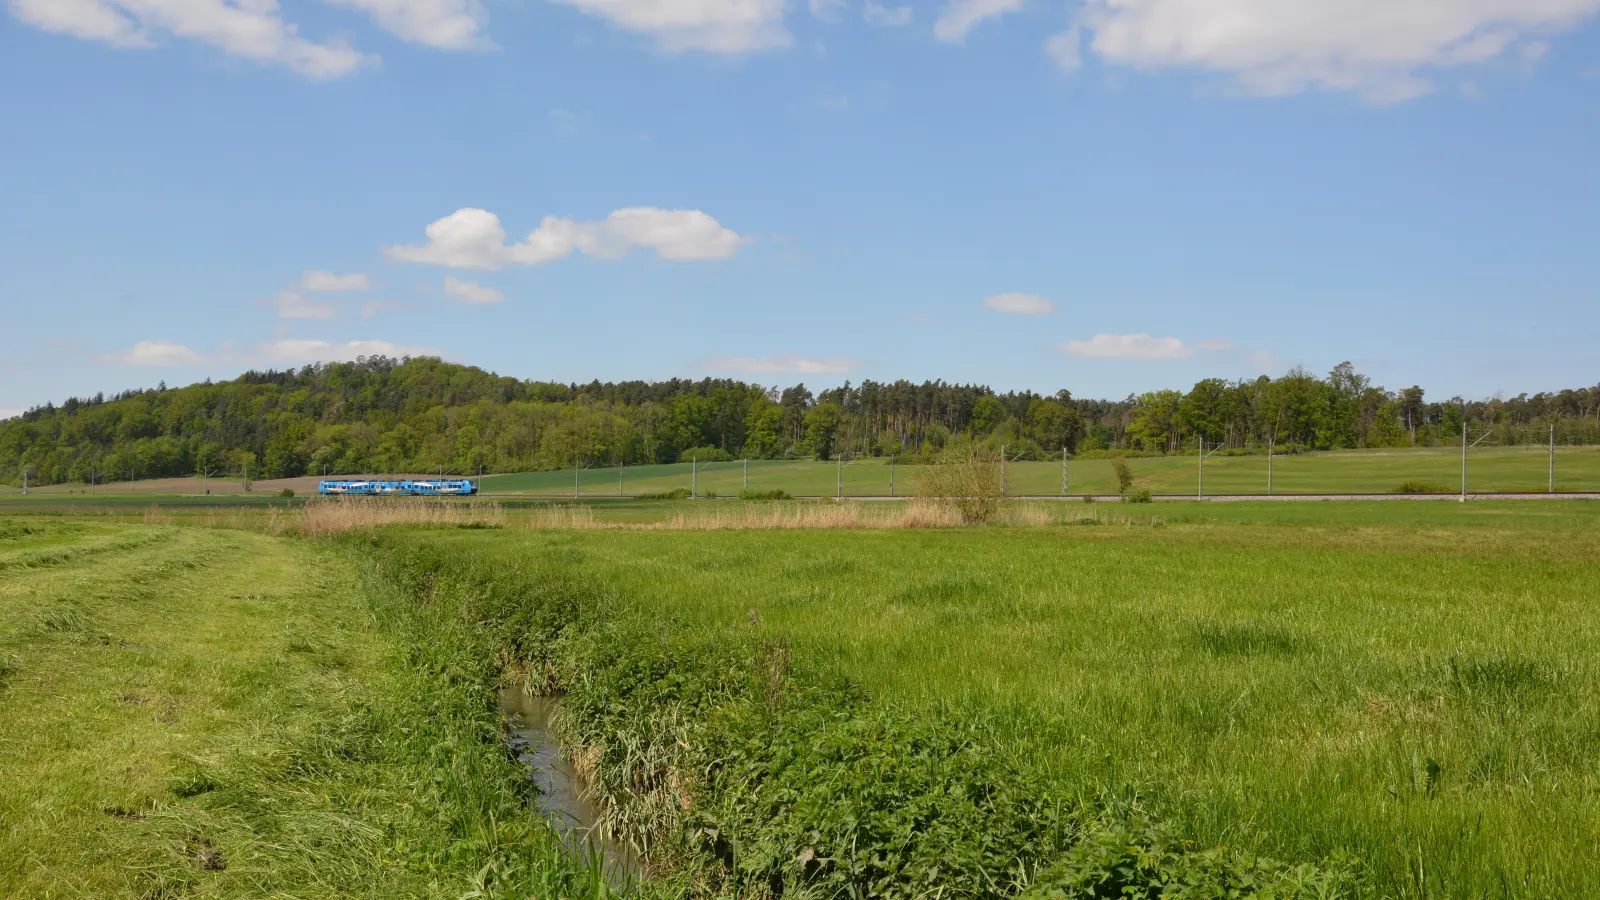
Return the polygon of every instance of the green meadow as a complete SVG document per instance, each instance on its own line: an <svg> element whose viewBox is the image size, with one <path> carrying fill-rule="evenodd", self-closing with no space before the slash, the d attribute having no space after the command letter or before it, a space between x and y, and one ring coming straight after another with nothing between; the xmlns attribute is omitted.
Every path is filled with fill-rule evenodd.
<svg viewBox="0 0 1600 900"><path fill-rule="evenodd" d="M1271 463L1273 493L1289 494L1391 493L1410 482L1456 492L1462 486L1460 449L1407 449L1375 451L1337 451L1275 456ZM697 482L699 491L727 496L739 493L746 485L746 464L739 462L610 467L486 476L481 483L486 493L597 497L688 490ZM783 490L795 496L833 496L841 489L846 496L888 496L891 491L891 466L882 458L835 462L804 460L748 462L748 487L756 491ZM1549 486L1549 455L1544 448L1473 448L1469 458L1468 489L1475 492L1545 491ZM1267 494L1268 461L1265 456L1215 456L1204 461L1204 491L1213 494ZM1128 459L1138 485L1157 494L1194 495L1200 488L1200 462L1193 456ZM1555 489L1564 492L1600 490L1600 448L1557 447L1555 457ZM1063 466L1059 460L1007 463L1007 492L1016 495L1058 495L1063 493ZM1067 493L1104 495L1118 493L1110 460L1067 461ZM919 465L893 466L893 493L904 496L916 494Z"/></svg>
<svg viewBox="0 0 1600 900"><path fill-rule="evenodd" d="M333 897L459 897L478 884L498 885L496 896L593 896L602 893L589 872L565 859L549 828L526 814L527 782L498 746L491 687L479 679L449 680L451 665L482 666L482 652L465 633L425 625L412 610L388 606L365 587L358 566L332 547L236 530L113 525L87 521L0 518L0 896L24 898ZM413 629L426 627L426 648L404 652Z"/></svg>
<svg viewBox="0 0 1600 900"><path fill-rule="evenodd" d="M0 895L38 897L581 897L608 893L593 865L572 857L533 807L534 788L504 746L494 693L504 684L559 698L555 729L602 811L601 825L647 852L650 878L633 893L661 897L1028 897L1523 898L1599 896L1600 672L1592 650L1599 636L1600 502L1038 504L1052 524L977 527L704 530L675 517L683 502L596 502L587 525L553 530L532 501L476 527L368 526L322 538L295 537L297 511L160 506L149 524L94 517L63 499L0 523Z"/></svg>

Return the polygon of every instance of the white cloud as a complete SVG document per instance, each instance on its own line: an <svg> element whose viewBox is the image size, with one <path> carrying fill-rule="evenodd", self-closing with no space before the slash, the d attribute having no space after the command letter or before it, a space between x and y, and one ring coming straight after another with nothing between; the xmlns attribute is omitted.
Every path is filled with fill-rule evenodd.
<svg viewBox="0 0 1600 900"><path fill-rule="evenodd" d="M934 35L938 40L949 43L962 43L973 28L986 19L1017 10L1022 6L1023 0L952 0L941 11L934 25ZM1122 0L1110 0L1110 2L1122 2Z"/></svg>
<svg viewBox="0 0 1600 900"><path fill-rule="evenodd" d="M1048 38L1045 47L1047 55L1064 71L1077 71L1081 66L1081 29L1075 26Z"/></svg>
<svg viewBox="0 0 1600 900"><path fill-rule="evenodd" d="M346 275L338 275L328 271L316 270L303 273L300 280L300 289L309 291L329 293L346 292L360 292L370 290L371 280L368 275L361 273L354 273Z"/></svg>
<svg viewBox="0 0 1600 900"><path fill-rule="evenodd" d="M110 361L129 366L153 367L194 365L205 361L205 356L186 346L165 340L147 340L138 342L133 347L105 357Z"/></svg>
<svg viewBox="0 0 1600 900"><path fill-rule="evenodd" d="M1569 28L1600 11L1600 0L1087 0L1080 22L1094 32L1091 49L1109 62L1146 69L1177 67L1206 69L1229 74L1247 91L1270 95L1290 94L1313 88L1354 91L1380 103L1408 99L1431 91L1434 83L1422 72L1486 61L1527 40Z"/></svg>
<svg viewBox="0 0 1600 900"><path fill-rule="evenodd" d="M503 294L497 290L471 281L458 279L448 275L444 277L442 290L445 295L464 303L478 305L497 304L505 299Z"/></svg>
<svg viewBox="0 0 1600 900"><path fill-rule="evenodd" d="M1188 358L1193 355L1193 350L1175 337L1155 338L1148 334L1098 334L1086 341L1075 340L1066 342L1058 348L1071 355L1094 358L1172 359Z"/></svg>
<svg viewBox="0 0 1600 900"><path fill-rule="evenodd" d="M1053 311L1055 305L1047 298L1037 294L1015 293L1003 293L991 296L982 301L982 305L991 310L1012 315L1046 315Z"/></svg>
<svg viewBox="0 0 1600 900"><path fill-rule="evenodd" d="M351 340L340 344L322 340L284 339L258 347L248 358L256 362L282 364L304 364L316 362L352 361L360 356L414 357L440 355L437 349L425 346L403 345L381 340Z"/></svg>
<svg viewBox="0 0 1600 900"><path fill-rule="evenodd" d="M1216 352L1224 352L1233 350L1235 346L1232 342L1225 339L1208 339L1200 341L1196 345L1199 349Z"/></svg>
<svg viewBox="0 0 1600 900"><path fill-rule="evenodd" d="M808 8L812 16L827 22L837 21L837 11L845 7L847 0L808 0Z"/></svg>
<svg viewBox="0 0 1600 900"><path fill-rule="evenodd" d="M912 7L906 5L891 7L868 0L863 7L863 18L866 23L879 26L890 27L903 27L908 25L913 21L914 15Z"/></svg>
<svg viewBox="0 0 1600 900"><path fill-rule="evenodd" d="M651 36L662 49L672 52L694 50L735 55L791 45L792 39L782 23L787 0L552 0L587 13L604 18L622 29Z"/></svg>
<svg viewBox="0 0 1600 900"><path fill-rule="evenodd" d="M334 318L336 312L335 307L324 301L308 297L295 291L281 291L268 301L268 305L273 306L279 319L317 319L322 320Z"/></svg>
<svg viewBox="0 0 1600 900"><path fill-rule="evenodd" d="M300 37L296 26L278 17L277 0L62 0L7 0L7 7L19 20L44 30L123 47L152 47L156 35L165 33L206 43L228 54L260 62L283 65L303 75L317 79L344 76L377 61L339 39L321 43Z"/></svg>
<svg viewBox="0 0 1600 900"><path fill-rule="evenodd" d="M19 408L0 407L0 421L2 421L22 415L26 410Z"/></svg>
<svg viewBox="0 0 1600 900"><path fill-rule="evenodd" d="M487 20L487 14L481 0L326 0L329 4L354 9L368 13L377 25L407 42L447 50L476 50L493 49L493 44L483 33Z"/></svg>
<svg viewBox="0 0 1600 900"><path fill-rule="evenodd" d="M537 265L569 256L575 251L597 258L614 259L627 255L634 248L654 249L660 258L674 261L721 259L733 256L746 240L700 210L666 210L648 207L617 209L600 222L581 222L548 216L523 242L507 245L505 231L497 215L481 209L465 208L426 226L427 244L385 247L384 253L392 260L466 269L497 270L509 265Z"/></svg>
<svg viewBox="0 0 1600 900"><path fill-rule="evenodd" d="M703 361L700 366L707 371L758 374L790 373L801 374L843 374L853 370L856 360L842 357L825 357L811 358L785 354L761 357L741 356L718 356Z"/></svg>

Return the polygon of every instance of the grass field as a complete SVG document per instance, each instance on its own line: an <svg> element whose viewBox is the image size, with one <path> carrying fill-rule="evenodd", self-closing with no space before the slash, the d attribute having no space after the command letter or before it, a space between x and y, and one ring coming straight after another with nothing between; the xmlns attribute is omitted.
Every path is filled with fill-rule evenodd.
<svg viewBox="0 0 1600 900"><path fill-rule="evenodd" d="M525 782L498 747L488 684L451 685L439 675L455 657L448 629L428 629L431 651L402 655L407 614L385 615L382 602L369 603L358 572L330 547L230 530L114 526L89 522L0 519L0 897L455 897L482 883L491 897L597 893L562 857L548 830L525 811ZM482 665L475 650L466 665Z"/></svg>
<svg viewBox="0 0 1600 900"><path fill-rule="evenodd" d="M1342 897L1600 897L1600 870L1591 860L1599 835L1600 670L1593 652L1600 625L1592 600L1600 569L1600 503L1553 504L1321 504L1193 509L1196 525L1173 516L1156 525L916 531L396 533L391 547L481 571L500 593L518 566L544 584L510 605L518 622L540 621L560 583L590 599L572 623L621 644L605 650L555 650L555 672L587 672L575 695L603 728L571 727L599 758L638 762L615 744L649 739L678 716L740 720L725 681L708 694L656 687L656 678L692 685L743 660L760 674L780 652L791 685L829 685L832 698L865 691L849 708L881 707L939 728L986 735L1033 790L1073 808L1127 796L1198 847L1225 846L1298 864L1354 864ZM791 797L788 817L818 816L811 841L828 840L827 808L853 809L855 786L835 784L818 810ZM655 707L650 716L616 719L643 692ZM670 735L688 746L714 739L685 725ZM786 714L779 709L758 731L769 742ZM795 745L814 751L829 739L809 733ZM816 846L815 854L849 857L851 847ZM654 672L644 685L620 672ZM812 779L834 777L820 762Z"/></svg>
<svg viewBox="0 0 1600 900"><path fill-rule="evenodd" d="M1346 451L1275 457L1272 464L1274 493L1389 493L1407 482L1429 482L1457 491L1461 482L1460 450L1408 449L1383 451ZM844 495L877 496L890 494L890 468L884 460L847 461L844 466L814 461L750 461L749 485L752 490L780 489L797 496L835 496L842 476ZM1469 458L1469 490L1481 492L1544 491L1548 486L1548 454L1541 448L1475 448ZM585 469L575 482L583 496L613 496L621 494L659 493L692 487L691 464ZM1205 491L1212 494L1266 494L1268 463L1266 457L1215 456L1205 461ZM1139 485L1159 494L1193 495L1198 487L1198 460L1192 457L1129 459ZM574 469L484 477L483 491L495 494L516 493L572 496L575 485ZM1556 448L1556 487L1557 491L1600 491L1600 448ZM1056 495L1062 492L1062 465L1054 462L1011 462L1007 467L1007 493L1019 495ZM1068 463L1069 493L1116 494L1116 481L1108 460L1086 460ZM742 461L699 465L698 490L728 496L743 489L745 468ZM916 493L917 466L895 466L895 494L910 495Z"/></svg>
<svg viewBox="0 0 1600 900"><path fill-rule="evenodd" d="M1048 504L999 527L798 530L598 529L593 525L672 523L682 510L839 509L825 504L591 503L579 529L528 529L555 520L541 503L495 507L486 527L392 527L321 538L274 537L249 530L312 521L297 510L227 507L195 497L158 508L151 520L209 527L115 524L71 497L4 504L32 514L0 520L0 896L578 897L605 894L596 872L562 855L559 840L529 809L528 785L500 745L493 690L505 677L563 695L557 726L613 824L653 853L647 896L1146 896L1518 898L1600 896L1600 770L1599 615L1591 604L1600 569L1600 502ZM859 506L890 521L894 503Z"/></svg>

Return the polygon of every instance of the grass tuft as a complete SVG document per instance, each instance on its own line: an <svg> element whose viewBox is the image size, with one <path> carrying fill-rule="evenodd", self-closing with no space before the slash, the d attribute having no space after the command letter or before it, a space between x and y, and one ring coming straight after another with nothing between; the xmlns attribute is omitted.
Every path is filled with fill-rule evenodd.
<svg viewBox="0 0 1600 900"><path fill-rule="evenodd" d="M1192 635L1196 644L1213 655L1221 657L1288 656L1299 652L1303 642L1283 626L1255 622L1229 623L1214 621L1203 621L1192 625Z"/></svg>

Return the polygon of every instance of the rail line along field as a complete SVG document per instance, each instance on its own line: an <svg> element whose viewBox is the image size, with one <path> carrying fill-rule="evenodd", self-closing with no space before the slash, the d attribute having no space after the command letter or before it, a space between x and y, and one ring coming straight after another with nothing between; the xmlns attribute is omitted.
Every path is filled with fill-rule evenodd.
<svg viewBox="0 0 1600 900"><path fill-rule="evenodd" d="M1114 506L1053 503L985 528L894 518L884 504L862 504L876 519L817 518L799 528L695 526L666 501L619 512L418 498L326 501L212 518L163 513L156 526L77 518L65 497L56 512L0 520L0 807L0 894L253 896L267 888L300 896L741 896L1104 896L1112 887L1166 897L1179 886L1246 896L1378 898L1590 896L1600 889L1587 849L1600 833L1592 760L1600 713L1593 586L1600 571L1600 505L1591 501ZM493 695L505 686L555 697L554 731L599 811L596 826L645 852L647 880L619 887L552 831L501 737ZM841 504L743 503L757 515Z"/></svg>
<svg viewBox="0 0 1600 900"><path fill-rule="evenodd" d="M924 465L894 465L880 457L838 462L808 460L732 462L589 468L485 476L481 488L491 494L553 496L629 496L687 490L731 496L745 490L782 490L794 496L866 496L915 496ZM1408 491L1456 492L1462 483L1460 449L1399 449L1380 451L1338 451L1276 456L1270 463L1272 490L1281 494L1381 494ZM1543 448L1474 449L1469 456L1469 490L1473 492L1544 492L1551 486L1549 453ZM1269 465L1266 455L1216 455L1204 460L1203 489L1212 494L1267 494ZM1127 459L1139 486L1161 495L1194 496L1201 485L1199 459L1193 455ZM1600 447L1557 447L1553 486L1558 493L1600 491ZM1007 492L1014 495L1047 496L1063 494L1063 467L1060 459L1007 462ZM1120 491L1109 459L1067 460L1067 494L1115 495Z"/></svg>

